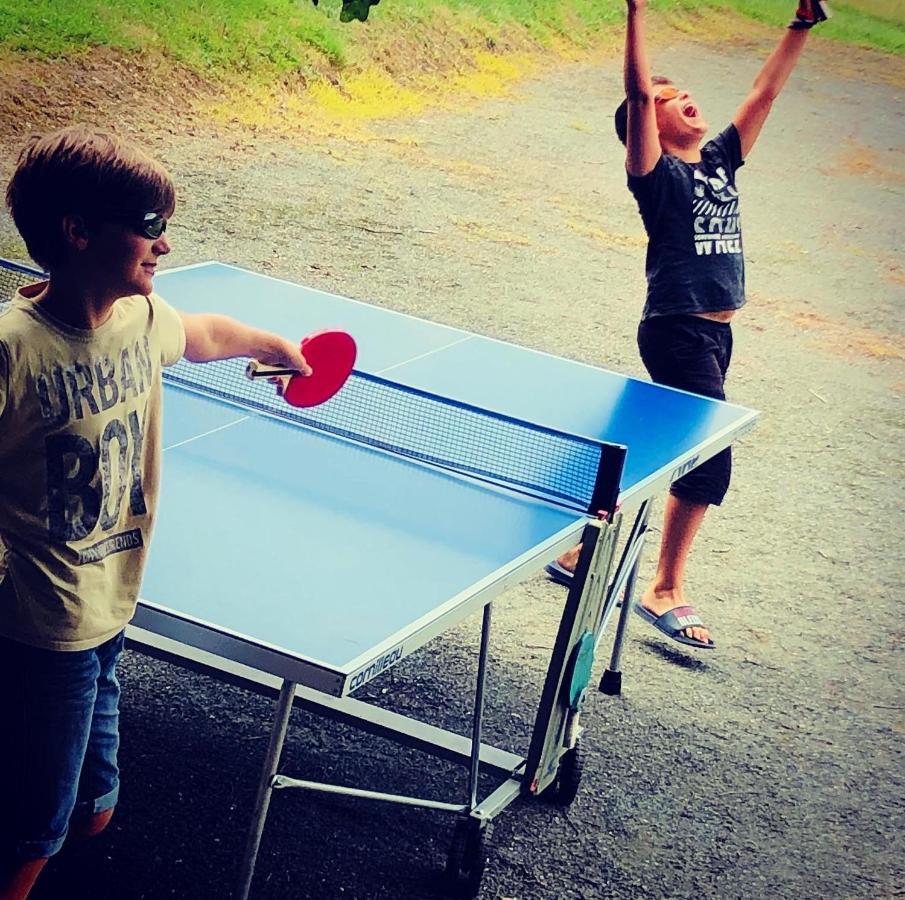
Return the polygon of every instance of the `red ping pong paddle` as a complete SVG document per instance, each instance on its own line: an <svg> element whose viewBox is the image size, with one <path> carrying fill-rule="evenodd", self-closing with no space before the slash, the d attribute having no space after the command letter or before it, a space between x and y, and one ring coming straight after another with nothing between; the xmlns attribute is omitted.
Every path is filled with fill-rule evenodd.
<svg viewBox="0 0 905 900"><path fill-rule="evenodd" d="M313 372L306 376L294 369L266 365L251 359L246 368L246 376L250 379L290 376L282 394L288 404L298 407L312 407L326 402L342 388L352 371L355 362L357 350L354 338L342 331L324 330L309 335L301 341L300 348Z"/></svg>

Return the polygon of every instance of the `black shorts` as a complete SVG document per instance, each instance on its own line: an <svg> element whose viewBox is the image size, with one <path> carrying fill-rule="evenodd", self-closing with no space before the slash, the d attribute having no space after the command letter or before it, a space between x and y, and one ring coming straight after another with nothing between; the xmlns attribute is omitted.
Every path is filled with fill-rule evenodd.
<svg viewBox="0 0 905 900"><path fill-rule="evenodd" d="M731 357L733 340L730 324L691 315L653 317L642 321L638 329L638 345L643 362L654 382L720 400L725 400L724 385ZM677 497L692 502L720 505L728 489L731 473L731 449L727 448L672 484L670 492Z"/></svg>

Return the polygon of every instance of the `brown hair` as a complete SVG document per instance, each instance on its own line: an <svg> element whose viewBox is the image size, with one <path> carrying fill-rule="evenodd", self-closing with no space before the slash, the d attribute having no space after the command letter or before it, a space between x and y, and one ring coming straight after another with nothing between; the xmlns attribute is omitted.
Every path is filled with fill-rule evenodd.
<svg viewBox="0 0 905 900"><path fill-rule="evenodd" d="M50 270L61 261L64 250L62 220L65 215L81 215L90 221L98 221L106 210L142 213L152 211L169 217L175 208L175 187L166 169L131 142L114 134L80 125L60 129L50 134L31 138L21 151L15 171L6 189L6 204L31 256L40 266Z"/></svg>
<svg viewBox="0 0 905 900"><path fill-rule="evenodd" d="M626 145L627 137L627 100L623 100L621 104L617 108L614 115L614 123L617 136L622 143ZM672 80L665 76L660 75L656 75L651 78L653 86L660 85L673 84Z"/></svg>

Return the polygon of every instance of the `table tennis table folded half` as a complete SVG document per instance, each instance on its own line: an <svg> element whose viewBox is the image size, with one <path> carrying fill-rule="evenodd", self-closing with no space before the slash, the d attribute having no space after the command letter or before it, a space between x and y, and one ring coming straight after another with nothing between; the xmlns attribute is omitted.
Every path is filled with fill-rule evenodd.
<svg viewBox="0 0 905 900"><path fill-rule="evenodd" d="M621 689L621 655L652 498L663 488L753 427L756 412L617 375L218 263L164 271L156 281L161 294L183 312L219 311L295 338L322 326L344 327L361 347L359 367L336 397L313 409L290 408L267 382L247 380L242 359L196 365L183 360L165 371L164 474L153 549L128 639L132 648L279 698L235 895L247 897L272 792L293 787L453 812L459 818L445 867L454 893L474 897L481 883L489 823L518 796L544 794L566 804L575 797L581 774L581 715L597 647L622 597L613 648L599 688L612 695ZM551 652L527 753L491 747L481 741L493 599L580 541L583 547ZM292 706L299 706L469 768L466 796L451 803L307 781L278 772ZM483 611L470 737L453 733L353 698L353 693L478 609ZM0 303L41 274L26 266L0 261ZM486 797L478 797L479 779L490 772L499 783ZM623 516L630 512L634 520L622 535Z"/></svg>

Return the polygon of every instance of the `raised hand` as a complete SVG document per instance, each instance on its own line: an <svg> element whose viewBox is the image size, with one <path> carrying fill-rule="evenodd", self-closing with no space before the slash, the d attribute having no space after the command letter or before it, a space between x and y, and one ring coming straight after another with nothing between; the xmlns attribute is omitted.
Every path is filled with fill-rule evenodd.
<svg viewBox="0 0 905 900"><path fill-rule="evenodd" d="M343 0L342 9L340 15L340 21L344 22L348 22L353 20L366 21L371 7L378 4L381 0Z"/></svg>
<svg viewBox="0 0 905 900"><path fill-rule="evenodd" d="M340 22L347 22L355 20L362 21L366 21L371 7L378 4L381 0L342 0L342 6L340 17ZM318 0L311 0L314 6L318 6Z"/></svg>
<svg viewBox="0 0 905 900"><path fill-rule="evenodd" d="M788 27L793 30L807 30L819 23L827 20L831 15L828 3L818 0L800 0L794 19L790 22Z"/></svg>

